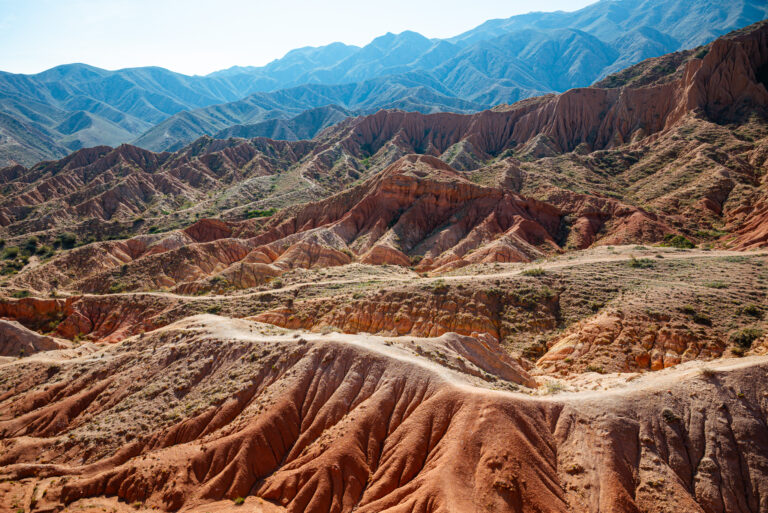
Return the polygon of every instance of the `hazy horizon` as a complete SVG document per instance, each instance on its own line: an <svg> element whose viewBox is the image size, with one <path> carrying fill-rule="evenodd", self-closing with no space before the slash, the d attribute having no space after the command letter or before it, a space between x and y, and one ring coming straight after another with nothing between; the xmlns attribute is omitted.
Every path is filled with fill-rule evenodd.
<svg viewBox="0 0 768 513"><path fill-rule="evenodd" d="M199 0L113 0L109 2L94 0L75 0L64 2L52 0L0 0L0 48L6 49L0 56L0 70L12 73L34 74L59 65L81 63L112 70L135 67L158 66L189 75L204 75L233 66L262 66L296 48L327 45L336 41L362 47L386 32L399 33L410 29L430 38L444 38L458 35L490 19L505 18L530 12L529 3L521 0L480 0L474 3L429 0L416 3L394 0L386 5L355 2L348 0L331 0L320 5L309 0L287 0L283 2L248 2L244 0L226 0L218 3L215 8ZM542 0L535 11L572 11L596 2L596 0Z"/></svg>

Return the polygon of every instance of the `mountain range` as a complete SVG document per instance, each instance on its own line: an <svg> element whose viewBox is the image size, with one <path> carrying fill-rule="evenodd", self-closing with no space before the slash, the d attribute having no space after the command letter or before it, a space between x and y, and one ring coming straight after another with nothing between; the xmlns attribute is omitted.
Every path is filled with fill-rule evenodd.
<svg viewBox="0 0 768 513"><path fill-rule="evenodd" d="M768 19L696 47L650 58L584 86L471 113L384 110L361 116L341 105L321 106L290 117L230 126L172 151L155 152L129 144L78 149L59 160L0 168L0 512L252 513L561 513L638 512L765 513L768 502ZM346 84L306 86L366 101L357 88L378 78ZM243 115L257 103L237 101L208 114ZM280 90L257 93L262 98L279 99Z"/></svg>
<svg viewBox="0 0 768 513"><path fill-rule="evenodd" d="M137 68L109 71L82 64L62 65L35 75L0 73L0 164L20 163L28 165L44 159L59 158L78 148L130 142L155 151L177 149L204 134L213 135L236 125L247 126L269 120L294 118L306 110L333 105L351 114L368 114L387 107L420 112L472 112L548 92L558 92L588 85L614 71L644 59L700 45L731 30L765 18L768 8L761 0L719 0L714 2L673 0L654 1L603 0L575 12L533 13L485 23L451 39L430 39L411 31L381 36L362 48L338 43L321 47L297 49L263 67L234 67L204 76L187 76L157 67ZM269 134L290 139L314 135L313 129L277 130ZM239 134L264 133L258 129L240 129Z"/></svg>

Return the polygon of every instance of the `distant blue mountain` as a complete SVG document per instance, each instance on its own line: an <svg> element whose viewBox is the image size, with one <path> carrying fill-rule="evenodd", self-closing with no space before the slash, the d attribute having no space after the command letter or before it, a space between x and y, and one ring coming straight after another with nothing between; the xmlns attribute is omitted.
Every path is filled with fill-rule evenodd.
<svg viewBox="0 0 768 513"><path fill-rule="evenodd" d="M363 48L337 43L321 47L296 49L263 67L234 67L204 76L187 76L156 67L137 68L109 71L81 64L63 65L35 75L0 73L0 165L16 162L25 164L61 156L80 147L133 141L152 150L176 148L203 134L227 133L228 127L254 125L267 120L295 118L303 111L333 104L348 112L365 113L387 107L426 112L441 111L468 112L541 94L588 85L613 72L647 58L701 45L720 35L768 17L768 3L763 0L603 0L575 12L531 13L506 19L492 20L450 39L429 39L415 32L381 35ZM279 124L270 133L287 135L312 132L298 127ZM255 131L270 130L263 125Z"/></svg>

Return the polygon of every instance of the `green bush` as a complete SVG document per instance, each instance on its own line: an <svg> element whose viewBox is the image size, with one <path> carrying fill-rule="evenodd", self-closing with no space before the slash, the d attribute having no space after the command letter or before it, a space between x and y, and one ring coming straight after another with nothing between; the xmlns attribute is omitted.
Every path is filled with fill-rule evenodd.
<svg viewBox="0 0 768 513"><path fill-rule="evenodd" d="M276 213L278 209L272 208L261 210L260 209L248 210L245 211L245 217L249 219L254 218L270 217Z"/></svg>
<svg viewBox="0 0 768 513"><path fill-rule="evenodd" d="M764 335L761 329L750 327L749 328L745 328L731 335L731 341L740 348L745 350L751 348L753 342Z"/></svg>
<svg viewBox="0 0 768 513"><path fill-rule="evenodd" d="M77 237L74 233L68 232L64 232L58 236L57 242L65 249L70 249L74 247L77 242Z"/></svg>
<svg viewBox="0 0 768 513"><path fill-rule="evenodd" d="M701 313L698 312L693 314L693 321L698 324L703 325L712 326L712 321L711 319L708 315Z"/></svg>
<svg viewBox="0 0 768 513"><path fill-rule="evenodd" d="M7 260L15 259L19 254L20 250L17 246L12 246L5 248L5 249L3 253L3 258Z"/></svg>
<svg viewBox="0 0 768 513"><path fill-rule="evenodd" d="M38 243L39 245L39 239L35 236L31 236L33 237L28 238L25 243L25 248L28 252L33 253L35 253L37 249Z"/></svg>
<svg viewBox="0 0 768 513"><path fill-rule="evenodd" d="M634 268L642 269L651 268L655 265L653 261L647 258L636 259L633 255L628 262L627 266Z"/></svg>
<svg viewBox="0 0 768 513"><path fill-rule="evenodd" d="M45 245L41 245L37 250L37 254L44 257L48 257L52 256L55 252L55 251L51 246Z"/></svg>
<svg viewBox="0 0 768 513"><path fill-rule="evenodd" d="M594 372L600 374L604 374L605 372L604 368L603 367L598 365L591 364L586 367L586 371L589 372Z"/></svg>
<svg viewBox="0 0 768 513"><path fill-rule="evenodd" d="M668 247L672 247L680 249L691 249L696 246L688 239L684 235L679 235L669 234L664 237L664 241L660 246Z"/></svg>
<svg viewBox="0 0 768 513"><path fill-rule="evenodd" d="M662 411L662 416L667 423L671 424L679 422L681 419L671 410L667 408Z"/></svg>
<svg viewBox="0 0 768 513"><path fill-rule="evenodd" d="M540 268L533 268L524 270L521 274L526 276L530 276L537 277L542 276L546 274L545 270L539 267Z"/></svg>
<svg viewBox="0 0 768 513"><path fill-rule="evenodd" d="M442 279L440 279L435 282L434 283L432 289L434 294L444 294L448 292L449 288L448 284Z"/></svg>

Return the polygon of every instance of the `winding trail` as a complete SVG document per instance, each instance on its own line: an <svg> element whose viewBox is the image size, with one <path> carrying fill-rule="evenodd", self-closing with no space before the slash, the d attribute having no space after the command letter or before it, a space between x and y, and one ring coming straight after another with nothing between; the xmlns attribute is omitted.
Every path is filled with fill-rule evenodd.
<svg viewBox="0 0 768 513"><path fill-rule="evenodd" d="M524 271L534 268L540 268L544 270L553 270L592 264L628 261L639 256L631 253L618 252L614 254L571 258L565 257L550 261L525 264L515 269L483 274L445 274L427 277L412 276L383 276L379 277L342 279L295 283L287 286L268 290L226 295L207 295L199 296L185 295L168 292L128 292L109 294L109 296L151 296L193 301L228 300L253 297L319 286L348 285L362 282L381 283L432 283L440 281L484 280L506 278L521 275ZM683 260L701 258L717 258L731 256L768 256L768 250L752 251L748 252L723 250L711 251L692 250L682 251L671 251L667 250L654 252L663 254L665 260ZM72 297L100 297L104 294L73 294Z"/></svg>

